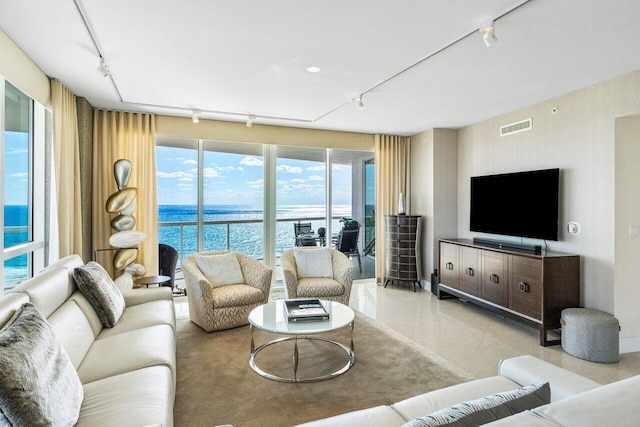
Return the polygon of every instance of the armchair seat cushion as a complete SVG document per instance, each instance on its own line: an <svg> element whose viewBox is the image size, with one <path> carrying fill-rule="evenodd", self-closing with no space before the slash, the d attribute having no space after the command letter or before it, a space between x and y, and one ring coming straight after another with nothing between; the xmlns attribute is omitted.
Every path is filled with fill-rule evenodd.
<svg viewBox="0 0 640 427"><path fill-rule="evenodd" d="M345 294L345 287L334 279L324 278L304 278L298 280L297 297L300 298L313 297L318 298L339 296Z"/></svg>
<svg viewBox="0 0 640 427"><path fill-rule="evenodd" d="M250 286L242 284L237 284L213 288L212 291L212 296L215 308L220 308L233 307L264 303L264 294L260 289Z"/></svg>

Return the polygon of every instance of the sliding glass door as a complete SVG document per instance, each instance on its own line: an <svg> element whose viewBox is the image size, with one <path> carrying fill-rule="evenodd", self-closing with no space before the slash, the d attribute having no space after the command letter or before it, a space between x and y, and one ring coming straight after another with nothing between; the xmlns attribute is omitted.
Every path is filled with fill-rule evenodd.
<svg viewBox="0 0 640 427"><path fill-rule="evenodd" d="M277 146L249 143L231 143L215 141L166 139L160 138L157 142L159 225L159 241L177 249L181 258L194 253L217 250L229 250L247 254L259 259L276 269L276 278L280 278L279 257L282 252L301 244L296 228L305 227L304 245L329 245L342 226L341 218L352 218L362 225L366 223L364 203L364 180L365 160L373 155L369 152L293 146Z"/></svg>

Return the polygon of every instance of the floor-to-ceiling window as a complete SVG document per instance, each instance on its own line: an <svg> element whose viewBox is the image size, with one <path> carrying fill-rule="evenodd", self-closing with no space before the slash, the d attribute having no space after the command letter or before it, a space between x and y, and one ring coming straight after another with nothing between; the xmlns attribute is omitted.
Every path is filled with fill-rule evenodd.
<svg viewBox="0 0 640 427"><path fill-rule="evenodd" d="M310 224L310 230L316 234L319 228L327 228L326 209L326 149L318 148L277 146L276 185L276 198L277 202L276 215L276 251L278 255L287 249L296 246L295 224Z"/></svg>
<svg viewBox="0 0 640 427"><path fill-rule="evenodd" d="M44 170L46 127L51 117L43 107L10 83L0 78L3 95L0 111L4 117L1 142L1 150L3 170L1 190L3 207L2 212L3 234L2 273L4 289L12 288L24 280L33 276L35 270L44 266L45 200Z"/></svg>
<svg viewBox="0 0 640 427"><path fill-rule="evenodd" d="M158 138L157 146L159 223L159 242L176 247L181 258L196 252L215 250L230 250L248 254L264 261L276 269L276 278L280 278L278 267L280 253L296 245L295 224L308 224L314 238L314 243L332 245L332 234L337 234L342 225L339 219L346 217L364 221L363 171L365 158L370 158L373 153L356 151L294 146L274 146L250 143L233 143L199 140L183 140ZM320 239L317 233L325 229L325 239ZM330 164L331 175L326 173Z"/></svg>

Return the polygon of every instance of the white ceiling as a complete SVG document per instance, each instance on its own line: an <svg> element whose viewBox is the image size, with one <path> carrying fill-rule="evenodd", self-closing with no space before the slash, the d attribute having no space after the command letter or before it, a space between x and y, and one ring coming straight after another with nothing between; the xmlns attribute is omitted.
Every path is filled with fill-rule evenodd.
<svg viewBox="0 0 640 427"><path fill-rule="evenodd" d="M458 128L639 69L640 65L640 0L401 0L326 0L322 1L282 0L0 0L0 26L48 76L60 79L74 93L99 108L191 116L191 109L203 110L202 118L246 121L249 114L257 116L255 123L373 133L411 135L433 127ZM98 74L99 54L85 26L76 3L80 6L111 71L121 99L110 80ZM487 49L477 28L488 19L496 19L495 29L499 42ZM359 110L351 100L363 93L364 109ZM322 68L316 75L305 71L309 65Z"/></svg>

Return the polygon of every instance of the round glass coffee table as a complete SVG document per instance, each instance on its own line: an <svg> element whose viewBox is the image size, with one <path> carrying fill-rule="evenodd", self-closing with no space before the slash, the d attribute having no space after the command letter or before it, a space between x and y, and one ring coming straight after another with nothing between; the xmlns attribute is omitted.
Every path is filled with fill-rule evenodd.
<svg viewBox="0 0 640 427"><path fill-rule="evenodd" d="M251 368L261 376L277 381L298 383L319 381L335 377L347 371L355 362L355 353L353 339L353 331L355 314L353 310L347 306L337 302L321 300L329 314L329 320L298 322L288 322L284 300L277 300L260 306L253 309L249 316L251 335L251 350L249 361ZM316 377L298 377L297 373L299 360L298 339L321 341L333 344L344 350L349 358L346 365L334 372ZM265 372L256 365L255 357L259 352L269 346L290 340L294 340L293 361L293 377L284 377ZM315 335L339 329L349 326L350 338L349 346L328 338ZM254 328L267 332L287 336L272 340L255 348L254 341Z"/></svg>

